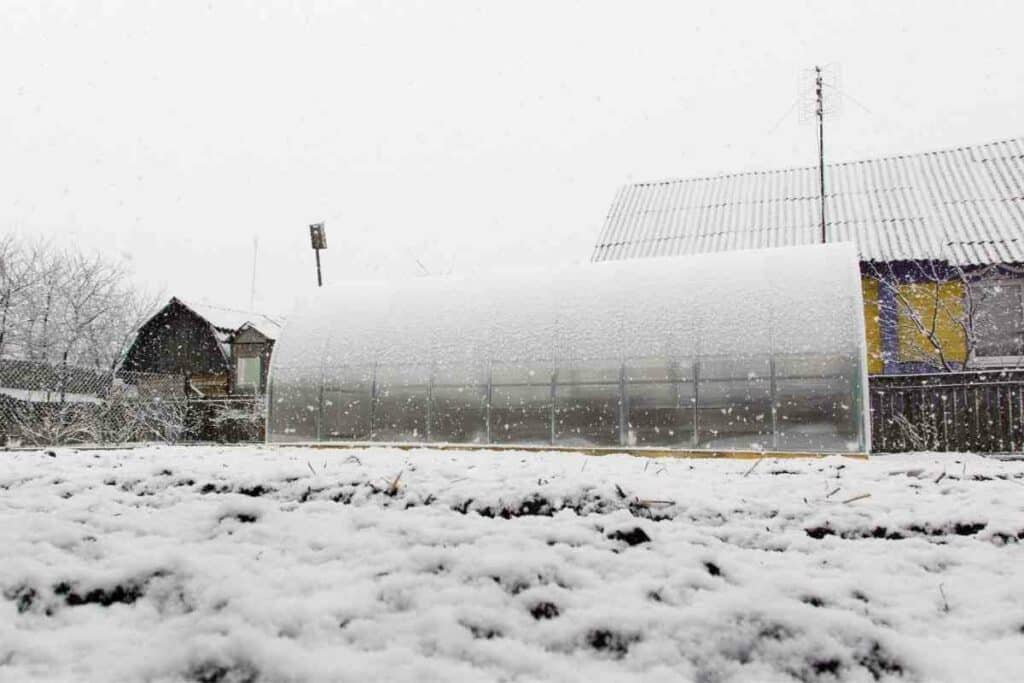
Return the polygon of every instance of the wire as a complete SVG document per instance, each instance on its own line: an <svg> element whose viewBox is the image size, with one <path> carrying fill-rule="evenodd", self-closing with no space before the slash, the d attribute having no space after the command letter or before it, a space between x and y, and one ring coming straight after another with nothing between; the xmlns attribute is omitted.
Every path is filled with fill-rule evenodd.
<svg viewBox="0 0 1024 683"><path fill-rule="evenodd" d="M876 116L875 112L874 112L855 98L836 86L825 82L824 85L834 90L843 97L848 99L869 114Z"/></svg>
<svg viewBox="0 0 1024 683"><path fill-rule="evenodd" d="M789 116L797 105L802 100L802 96L798 95L793 101L783 115L767 134L769 136L775 133L782 124Z"/></svg>

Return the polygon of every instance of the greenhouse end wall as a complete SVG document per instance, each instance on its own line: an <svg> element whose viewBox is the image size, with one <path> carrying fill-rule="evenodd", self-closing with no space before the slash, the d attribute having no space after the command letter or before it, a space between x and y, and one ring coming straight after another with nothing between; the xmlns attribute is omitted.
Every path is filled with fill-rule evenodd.
<svg viewBox="0 0 1024 683"><path fill-rule="evenodd" d="M613 262L465 280L424 278L400 282L353 282L322 289L293 313L276 347L272 363L267 434L271 442L395 442L802 452L866 452L869 444L862 303L856 250L848 243L683 257Z"/></svg>

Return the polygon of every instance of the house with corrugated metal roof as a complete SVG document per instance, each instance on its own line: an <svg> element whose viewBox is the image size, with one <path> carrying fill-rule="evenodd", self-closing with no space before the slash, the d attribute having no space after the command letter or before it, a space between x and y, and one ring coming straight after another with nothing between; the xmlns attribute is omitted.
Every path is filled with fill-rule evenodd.
<svg viewBox="0 0 1024 683"><path fill-rule="evenodd" d="M1024 137L939 151L825 165L825 241L854 241L860 254L870 373L879 374L1018 366L1024 366ZM593 262L818 243L822 241L818 167L808 167L630 184L617 193L592 254Z"/></svg>

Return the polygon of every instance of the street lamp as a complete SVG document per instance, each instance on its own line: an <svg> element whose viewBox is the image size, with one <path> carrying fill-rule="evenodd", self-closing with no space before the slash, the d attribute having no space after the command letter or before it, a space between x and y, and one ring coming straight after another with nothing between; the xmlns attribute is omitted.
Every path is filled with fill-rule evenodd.
<svg viewBox="0 0 1024 683"><path fill-rule="evenodd" d="M315 252L316 256L317 279L319 287L322 287L322 279L320 259L320 250L327 248L325 224L322 222L309 225L310 231L311 245Z"/></svg>

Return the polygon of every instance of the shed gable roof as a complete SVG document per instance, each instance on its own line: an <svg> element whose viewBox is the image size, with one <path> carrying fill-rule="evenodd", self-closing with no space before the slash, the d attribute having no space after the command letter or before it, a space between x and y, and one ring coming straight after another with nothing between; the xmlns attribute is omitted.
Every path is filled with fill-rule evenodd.
<svg viewBox="0 0 1024 683"><path fill-rule="evenodd" d="M283 323L278 319L261 313L225 308L208 304L195 303L175 298L180 304L188 308L210 323L223 338L225 344L229 337L243 328L248 327L256 330L269 340L275 340L279 335Z"/></svg>
<svg viewBox="0 0 1024 683"><path fill-rule="evenodd" d="M1024 137L997 142L919 154L826 165L826 226L829 241L854 241L863 261L944 260L963 265L1024 262ZM799 168L634 184L621 188L613 202L592 255L592 261L687 254L819 243L820 227L817 167Z"/></svg>

